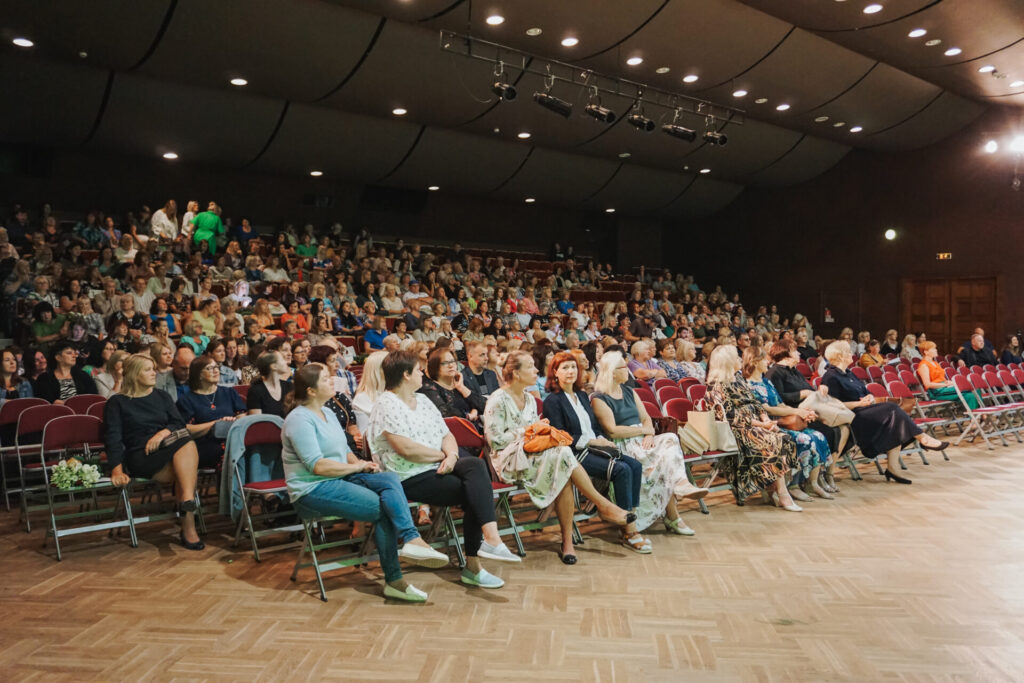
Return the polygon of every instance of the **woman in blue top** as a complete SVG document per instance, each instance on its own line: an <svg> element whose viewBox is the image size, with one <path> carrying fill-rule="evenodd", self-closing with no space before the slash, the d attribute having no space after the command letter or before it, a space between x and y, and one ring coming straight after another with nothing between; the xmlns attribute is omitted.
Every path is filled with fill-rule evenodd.
<svg viewBox="0 0 1024 683"><path fill-rule="evenodd" d="M200 458L200 468L216 467L222 455L229 422L234 420L235 416L246 412L246 406L239 393L230 387L219 386L220 378L220 365L213 357L204 354L195 358L189 368L189 392L181 393L176 406L195 439ZM224 423L223 427L217 427L218 423Z"/></svg>
<svg viewBox="0 0 1024 683"><path fill-rule="evenodd" d="M400 556L413 563L435 568L448 565L448 556L434 550L421 539L412 521L407 500L398 476L393 473L383 473L375 462L358 460L349 449L337 417L324 405L334 397L334 379L322 364L311 363L295 372L293 400L296 406L287 413L282 432L282 458L290 499L302 519L333 516L355 521L373 522L375 539L386 582L384 596L411 602L425 602L427 594L404 581L399 563ZM400 540L404 544L400 552L397 547Z"/></svg>

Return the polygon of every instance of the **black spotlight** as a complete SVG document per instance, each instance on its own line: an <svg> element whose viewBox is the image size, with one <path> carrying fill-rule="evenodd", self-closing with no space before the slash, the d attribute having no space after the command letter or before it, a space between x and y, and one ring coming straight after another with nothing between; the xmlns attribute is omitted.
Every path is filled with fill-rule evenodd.
<svg viewBox="0 0 1024 683"><path fill-rule="evenodd" d="M515 99L517 95L517 89L511 84L498 79L492 86L492 92L501 100L510 101Z"/></svg>
<svg viewBox="0 0 1024 683"><path fill-rule="evenodd" d="M590 103L585 108L586 113L597 120L608 124L613 123L616 119L616 114L611 110L595 103Z"/></svg>
<svg viewBox="0 0 1024 683"><path fill-rule="evenodd" d="M657 126L654 121L644 116L641 113L637 112L628 116L627 120L629 124L642 131L647 132L653 132Z"/></svg>
<svg viewBox="0 0 1024 683"><path fill-rule="evenodd" d="M665 124L661 127L663 132L673 137L684 140L688 142L693 142L696 138L696 131L674 124Z"/></svg>
<svg viewBox="0 0 1024 683"><path fill-rule="evenodd" d="M552 95L547 92L534 92L533 99L541 106L568 119L572 112L573 105Z"/></svg>
<svg viewBox="0 0 1024 683"><path fill-rule="evenodd" d="M703 135L704 142L714 145L723 146L727 144L729 138L724 134L713 131L706 131Z"/></svg>

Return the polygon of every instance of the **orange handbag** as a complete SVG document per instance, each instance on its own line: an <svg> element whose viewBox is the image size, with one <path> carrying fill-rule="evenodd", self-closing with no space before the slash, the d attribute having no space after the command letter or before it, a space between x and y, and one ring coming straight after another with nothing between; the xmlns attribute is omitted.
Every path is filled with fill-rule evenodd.
<svg viewBox="0 0 1024 683"><path fill-rule="evenodd" d="M573 441L571 436L567 433L542 422L537 422L527 427L524 434L524 451L528 453L538 453L554 447L571 445Z"/></svg>

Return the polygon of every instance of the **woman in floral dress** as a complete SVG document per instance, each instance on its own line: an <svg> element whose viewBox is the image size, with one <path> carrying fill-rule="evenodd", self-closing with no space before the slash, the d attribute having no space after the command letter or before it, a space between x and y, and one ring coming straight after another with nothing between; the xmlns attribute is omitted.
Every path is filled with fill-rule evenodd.
<svg viewBox="0 0 1024 683"><path fill-rule="evenodd" d="M794 503L786 485L786 474L798 466L795 444L767 415L757 397L738 374L740 367L740 358L733 345L723 345L714 349L709 359L707 399L713 408L715 421L727 421L730 425L737 442L739 453L737 460L723 459L722 472L735 488L738 501L742 500L760 491L766 499L770 495L775 504L789 511L799 512L803 509Z"/></svg>
<svg viewBox="0 0 1024 683"><path fill-rule="evenodd" d="M535 400L526 390L536 385L538 372L531 355L520 350L509 354L503 367L504 386L489 396L484 413L485 435L490 446L493 468L504 483L520 485L529 495L534 505L542 510L554 504L562 536L561 558L564 564L575 564L577 560L572 543L572 523L575 501L570 483L574 484L581 494L595 504L601 518L622 528L636 521L636 515L623 510L598 492L568 446L556 446L537 453L527 453L524 449L524 434L527 427L540 421Z"/></svg>
<svg viewBox="0 0 1024 683"><path fill-rule="evenodd" d="M798 500L809 500L808 492L825 499L833 499L832 495L820 486L818 482L822 467L830 467L830 451L827 439L823 434L808 427L800 431L779 427L791 437L796 445L799 468L793 472L791 486L799 486L803 491L791 490L791 495ZM795 415L810 423L816 418L814 411L786 406L782 401L772 382L764 378L768 363L768 357L764 348L751 346L745 350L742 361L743 373L749 387L762 403L769 415L777 417Z"/></svg>

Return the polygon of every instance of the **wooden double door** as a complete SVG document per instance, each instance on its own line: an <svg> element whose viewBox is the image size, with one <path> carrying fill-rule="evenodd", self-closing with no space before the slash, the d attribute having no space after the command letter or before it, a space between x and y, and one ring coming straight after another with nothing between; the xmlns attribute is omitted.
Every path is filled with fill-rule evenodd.
<svg viewBox="0 0 1024 683"><path fill-rule="evenodd" d="M925 333L929 339L937 343L940 354L954 353L958 347L968 339L977 326L985 329L987 338L993 340L998 331L997 322L997 280L993 277L942 279L901 279L900 335Z"/></svg>

